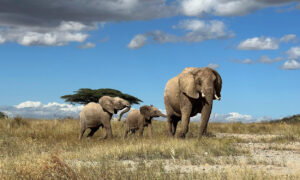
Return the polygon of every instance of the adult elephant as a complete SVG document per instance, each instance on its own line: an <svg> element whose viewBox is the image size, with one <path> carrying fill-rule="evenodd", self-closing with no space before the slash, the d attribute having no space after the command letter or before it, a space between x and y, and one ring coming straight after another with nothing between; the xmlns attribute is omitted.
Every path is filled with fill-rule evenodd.
<svg viewBox="0 0 300 180"><path fill-rule="evenodd" d="M96 103L92 102L85 105L81 112L79 116L80 120L80 132L79 139L82 139L82 137L86 129L90 128L91 130L87 137L92 137L94 134L99 128L99 127L103 127L106 131L105 137L103 138L113 138L111 126L111 122L110 122L113 114L115 114L120 110L124 109L121 113L119 118L119 122L123 114L129 111L131 107L130 103L126 100L123 99L119 97L114 97L104 96L99 99L99 103Z"/></svg>
<svg viewBox="0 0 300 180"><path fill-rule="evenodd" d="M168 122L168 130L170 135L174 136L176 132L178 121L182 120L181 130L175 135L178 137L184 138L189 128L190 117L192 117L201 112L200 136L206 134L207 126L210 116L214 99L220 100L221 96L222 81L221 77L218 72L210 68L206 67L202 68L190 67L184 69L180 74L173 78L168 81L165 88L164 97L164 101L167 114Z"/></svg>

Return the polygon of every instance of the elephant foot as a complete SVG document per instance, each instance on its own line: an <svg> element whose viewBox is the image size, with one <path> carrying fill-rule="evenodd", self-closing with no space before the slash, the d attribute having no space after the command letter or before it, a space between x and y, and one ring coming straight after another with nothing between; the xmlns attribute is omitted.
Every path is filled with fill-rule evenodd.
<svg viewBox="0 0 300 180"><path fill-rule="evenodd" d="M185 138L185 133L181 133L183 132L179 133L176 135L176 138L183 139Z"/></svg>
<svg viewBox="0 0 300 180"><path fill-rule="evenodd" d="M172 133L168 133L169 138L170 137L174 137L174 134Z"/></svg>
<svg viewBox="0 0 300 180"><path fill-rule="evenodd" d="M205 132L207 133L202 133L204 134L200 135L200 137L204 136L202 137L216 137L216 135L212 133L208 132Z"/></svg>

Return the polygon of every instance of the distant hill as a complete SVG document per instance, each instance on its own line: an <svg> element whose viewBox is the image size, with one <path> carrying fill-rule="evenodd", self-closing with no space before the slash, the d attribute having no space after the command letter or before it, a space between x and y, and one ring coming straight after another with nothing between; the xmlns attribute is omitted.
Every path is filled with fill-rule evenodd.
<svg viewBox="0 0 300 180"><path fill-rule="evenodd" d="M300 123L300 114L296 115L295 115L288 117L282 118L282 119L270 121L275 123L277 123L275 122L290 123Z"/></svg>

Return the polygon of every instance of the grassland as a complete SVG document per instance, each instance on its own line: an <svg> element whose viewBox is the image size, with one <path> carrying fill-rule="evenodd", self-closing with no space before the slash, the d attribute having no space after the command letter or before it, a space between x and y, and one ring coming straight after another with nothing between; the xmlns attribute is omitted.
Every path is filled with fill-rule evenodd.
<svg viewBox="0 0 300 180"><path fill-rule="evenodd" d="M123 139L124 128L122 122L112 121L114 139L103 139L103 130L101 129L90 139L78 140L78 121L73 119L61 120L39 120L17 118L13 119L0 119L0 179L299 179L300 175L297 171L300 164L297 160L300 154L300 123L254 123L250 124L236 123L210 123L208 128L211 136L198 139L198 123L191 123L187 138L183 140L167 137L165 122L154 121L154 138L149 138L147 128L144 132L144 137L139 139L136 135L132 135L127 139Z"/></svg>

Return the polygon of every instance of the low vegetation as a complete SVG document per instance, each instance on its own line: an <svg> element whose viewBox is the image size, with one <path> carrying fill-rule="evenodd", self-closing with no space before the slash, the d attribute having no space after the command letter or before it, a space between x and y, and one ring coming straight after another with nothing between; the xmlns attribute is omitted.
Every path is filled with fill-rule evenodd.
<svg viewBox="0 0 300 180"><path fill-rule="evenodd" d="M295 115L288 117L283 118L279 120L272 121L270 122L277 123L292 123L292 124L296 123L300 123L300 113L299 115Z"/></svg>
<svg viewBox="0 0 300 180"><path fill-rule="evenodd" d="M274 123L255 123L251 124L233 123L210 123L208 128L210 132L210 136L198 139L198 129L199 123L191 123L190 130L185 140L171 138L166 135L166 122L153 121L154 137L150 139L146 127L143 139L131 134L128 139L123 139L124 129L123 122L112 121L114 138L106 140L102 138L104 134L102 128L90 139L78 140L78 121L73 119L55 120L44 120L24 119L20 117L12 119L0 119L0 179L277 179L287 179L300 178L296 175L276 175L241 167L237 169L227 169L220 171L200 171L182 172L182 165L197 167L207 166L221 163L221 158L228 157L238 157L243 155L247 156L249 151L236 145L248 141L237 137L225 138L215 137L216 133L261 134L282 135L276 138L255 140L261 142L275 142L286 143L300 141L300 124ZM224 159L222 163L237 164L232 160Z"/></svg>

